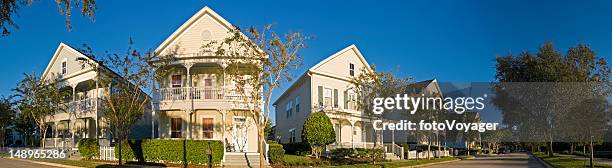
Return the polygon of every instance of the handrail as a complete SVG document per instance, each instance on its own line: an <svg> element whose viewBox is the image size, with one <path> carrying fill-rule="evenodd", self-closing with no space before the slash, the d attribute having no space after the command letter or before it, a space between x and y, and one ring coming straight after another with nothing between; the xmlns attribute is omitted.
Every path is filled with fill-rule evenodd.
<svg viewBox="0 0 612 168"><path fill-rule="evenodd" d="M239 101L243 101L244 97L235 90L237 89L229 89L225 90L218 88L194 87L176 87L174 88L160 88L158 91L160 101L189 100L187 99L200 100L220 100Z"/></svg>

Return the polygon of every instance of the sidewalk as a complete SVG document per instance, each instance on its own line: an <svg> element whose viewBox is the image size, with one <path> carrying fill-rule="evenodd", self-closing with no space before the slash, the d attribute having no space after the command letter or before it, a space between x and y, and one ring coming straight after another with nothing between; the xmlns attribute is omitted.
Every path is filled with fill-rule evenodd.
<svg viewBox="0 0 612 168"><path fill-rule="evenodd" d="M576 160L587 160L588 162L589 158L589 157L575 155L559 154L559 156L569 157ZM612 159L604 158L594 158L594 162L596 162L608 164L612 164Z"/></svg>

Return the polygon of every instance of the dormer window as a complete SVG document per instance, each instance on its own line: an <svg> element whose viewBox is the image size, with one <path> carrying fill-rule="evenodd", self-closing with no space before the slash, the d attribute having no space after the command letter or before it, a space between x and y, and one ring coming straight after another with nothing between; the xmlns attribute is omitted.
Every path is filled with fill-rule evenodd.
<svg viewBox="0 0 612 168"><path fill-rule="evenodd" d="M349 74L350 76L354 76L355 72L355 67L353 63L349 63Z"/></svg>
<svg viewBox="0 0 612 168"><path fill-rule="evenodd" d="M67 73L67 59L64 59L61 64L61 74L63 75Z"/></svg>

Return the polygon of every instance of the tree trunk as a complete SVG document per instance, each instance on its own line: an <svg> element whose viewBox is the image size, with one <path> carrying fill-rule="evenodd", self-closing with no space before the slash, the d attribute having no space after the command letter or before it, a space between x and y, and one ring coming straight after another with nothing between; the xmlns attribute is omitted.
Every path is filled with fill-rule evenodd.
<svg viewBox="0 0 612 168"><path fill-rule="evenodd" d="M548 155L549 157L553 157L554 155L553 151L552 147L553 149L553 145L552 138L551 141L547 144L548 148L547 146Z"/></svg>
<svg viewBox="0 0 612 168"><path fill-rule="evenodd" d="M119 146L118 144L119 155L118 159L119 163L118 163L120 167L122 164L122 140L120 137L118 140Z"/></svg>
<svg viewBox="0 0 612 168"><path fill-rule="evenodd" d="M259 166L260 168L264 168L265 167L264 164L265 159L264 158L264 153L265 145L264 140L265 142L264 132L264 128L258 128L259 140L258 139L259 143L260 150L259 161Z"/></svg>
<svg viewBox="0 0 612 168"><path fill-rule="evenodd" d="M44 150L45 146L46 136L47 130L46 128L40 127L42 136L42 138L41 146Z"/></svg>

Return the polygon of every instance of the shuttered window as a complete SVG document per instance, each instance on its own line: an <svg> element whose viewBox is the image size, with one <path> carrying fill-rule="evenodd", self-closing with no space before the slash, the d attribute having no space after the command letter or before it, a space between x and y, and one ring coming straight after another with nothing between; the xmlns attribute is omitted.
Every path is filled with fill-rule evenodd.
<svg viewBox="0 0 612 168"><path fill-rule="evenodd" d="M213 133L214 127L213 118L204 118L202 119L202 123L203 137L206 139L212 139L214 135Z"/></svg>
<svg viewBox="0 0 612 168"><path fill-rule="evenodd" d="M339 107L338 103L339 105L338 100L339 100L338 97L338 89L334 89L333 92L334 96L333 105L334 103L334 108L338 108Z"/></svg>
<svg viewBox="0 0 612 168"><path fill-rule="evenodd" d="M323 88L322 86L318 86L318 105L322 107L323 105Z"/></svg>
<svg viewBox="0 0 612 168"><path fill-rule="evenodd" d="M171 118L171 138L181 138L182 131L182 119L180 118Z"/></svg>

